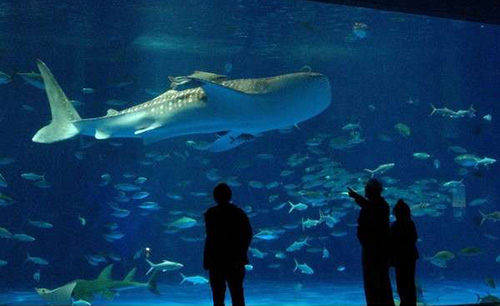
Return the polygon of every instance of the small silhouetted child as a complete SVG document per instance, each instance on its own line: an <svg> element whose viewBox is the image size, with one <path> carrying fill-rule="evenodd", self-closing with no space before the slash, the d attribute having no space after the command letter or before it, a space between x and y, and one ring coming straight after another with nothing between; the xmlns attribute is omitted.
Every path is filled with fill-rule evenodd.
<svg viewBox="0 0 500 306"><path fill-rule="evenodd" d="M392 263L396 270L396 279L398 292L401 302L400 306L412 305L416 305L416 292L415 277L416 261L419 257L416 245L418 237L415 225L411 218L411 211L409 206L400 198L393 209L393 213L396 217L396 221L392 223L391 227L392 255Z"/></svg>

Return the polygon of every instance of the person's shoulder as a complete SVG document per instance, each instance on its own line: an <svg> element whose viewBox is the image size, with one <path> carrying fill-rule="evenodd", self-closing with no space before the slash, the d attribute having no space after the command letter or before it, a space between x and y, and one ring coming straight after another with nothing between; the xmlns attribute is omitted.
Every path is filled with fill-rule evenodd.
<svg viewBox="0 0 500 306"><path fill-rule="evenodd" d="M213 214L214 212L218 210L218 206L214 206L209 208L205 211L204 216L205 214L205 216Z"/></svg>
<svg viewBox="0 0 500 306"><path fill-rule="evenodd" d="M231 209L235 211L235 212L239 214L247 216L246 215L246 214L244 210L235 204L233 203L230 204Z"/></svg>

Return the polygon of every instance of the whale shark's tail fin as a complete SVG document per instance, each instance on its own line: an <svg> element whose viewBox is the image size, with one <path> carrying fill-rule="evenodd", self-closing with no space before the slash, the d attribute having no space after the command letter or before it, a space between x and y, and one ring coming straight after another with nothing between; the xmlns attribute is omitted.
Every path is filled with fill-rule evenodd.
<svg viewBox="0 0 500 306"><path fill-rule="evenodd" d="M157 284L157 280L159 273L159 271L155 271L152 275L147 284L148 284L148 290L152 293L156 295L160 295Z"/></svg>
<svg viewBox="0 0 500 306"><path fill-rule="evenodd" d="M32 139L34 142L43 143L51 143L67 139L77 135L79 131L73 122L81 119L76 110L70 102L46 65L42 61L38 60L37 64L44 82L51 110L52 119L51 123L43 127L36 133Z"/></svg>

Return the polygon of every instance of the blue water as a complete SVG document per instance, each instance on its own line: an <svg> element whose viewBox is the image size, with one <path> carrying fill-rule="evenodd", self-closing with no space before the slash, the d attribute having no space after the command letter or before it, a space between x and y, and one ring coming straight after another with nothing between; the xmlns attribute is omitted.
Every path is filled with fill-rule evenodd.
<svg viewBox="0 0 500 306"><path fill-rule="evenodd" d="M417 277L428 304L475 303L476 295L499 294L484 278L495 278L500 273L499 224L487 219L481 226L481 214L499 211L498 164L465 168L453 160L460 155L449 148L456 145L479 157L500 158L499 108L500 28L496 26L302 1L185 1L83 1L7 1L0 4L0 71L13 76L11 83L0 85L0 157L14 159L12 163L0 162L0 171L9 186L0 188L0 192L16 202L0 209L0 226L15 234L24 233L36 238L32 243L0 238L0 259L9 263L0 267L0 303L44 304L32 289L38 287L54 289L76 279L94 279L107 264L113 263L115 279L137 266L139 281L146 281L147 262L137 253L149 246L154 263L164 259L185 264L183 270L162 274L159 280L162 296L156 297L141 289L124 292L112 302L120 305L148 301L154 304L210 304L210 287L181 285L179 273L206 276L201 264L204 233L202 213L213 204L210 194L218 180L232 184L234 201L248 213L255 233L265 229L284 231L276 241L253 241L252 247L268 254L262 259L249 255L253 270L247 273L246 293L249 304L315 305L328 304L363 304L360 251L355 232L358 209L342 194L348 185L360 189L369 176L364 168L373 169L382 164L395 163L394 168L378 177L385 183L385 194L391 206L401 196L411 205L420 239ZM46 94L17 77L15 73L37 71L36 58L45 61L70 100L78 101L77 110L83 118L103 116L110 107L120 110L149 100L169 89L168 76L184 76L198 69L238 78L264 77L299 71L304 66L328 76L332 90L332 103L324 112L287 130L269 132L228 152L212 153L193 149L185 141L214 141L214 135L192 135L164 140L147 147L138 139L97 140L82 136L48 145L31 142L34 133L51 120ZM115 183L132 183L151 194L143 200L118 201ZM319 208L339 218L333 229L324 224L302 231L301 219L319 219ZM473 104L476 117L454 118L431 115L431 105L466 111ZM452 208L453 192L442 186L445 182L463 180L466 208ZM197 220L195 227L173 231L167 225L185 215ZM445 268L436 266L428 259L443 250L455 254ZM311 246L291 255L284 251L292 242L308 237ZM287 201L308 203L308 210L288 213L289 205L279 210L272 209ZM44 176L50 187L41 188L20 175L31 172ZM314 275L304 275L293 271L295 258L314 268ZM124 236L111 242L104 239L112 222ZM26 253L46 259L50 265L25 264ZM330 178L316 177L317 186L307 187L307 176L325 170ZM156 201L161 208L156 212L137 207L145 201ZM126 218L115 217L109 203L131 212ZM53 229L41 229L30 225L28 219L52 223ZM480 248L480 253L468 257L460 251L468 247ZM361 128L353 134L342 127L359 122ZM428 153L431 157L422 161L411 156L418 151ZM92 266L88 256L104 257L104 262ZM284 260L274 257L279 250L288 255ZM408 126L409 131L394 128L398 122ZM148 178L142 185L134 183L138 176ZM331 257L322 259L322 249L327 248ZM105 173L111 177L107 185L101 177ZM278 182L278 187L265 188L270 182ZM39 283L32 276L40 269ZM281 175L283 170L294 171L288 176ZM421 204L431 205L422 213ZM311 204L320 197L318 206Z"/></svg>
<svg viewBox="0 0 500 306"><path fill-rule="evenodd" d="M246 302L250 305L365 305L364 293L358 282L350 282L342 281L335 283L315 282L315 281L291 283L286 282L248 282L245 289L247 297ZM92 305L211 305L211 292L208 285L200 286L160 286L161 296L157 297L141 292L124 292L112 301L98 300ZM476 294L481 288L470 283L455 281L435 281L431 280L428 285L431 289L425 292L425 296L422 301L428 305L449 305L465 303L473 304L477 302ZM3 301L13 305L44 305L35 292L18 292L1 295ZM230 299L226 297L226 302L230 304Z"/></svg>

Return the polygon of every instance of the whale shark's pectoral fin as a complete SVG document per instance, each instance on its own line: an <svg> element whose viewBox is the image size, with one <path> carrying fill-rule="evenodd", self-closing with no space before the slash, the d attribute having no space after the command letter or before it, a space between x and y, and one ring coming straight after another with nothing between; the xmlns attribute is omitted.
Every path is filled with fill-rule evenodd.
<svg viewBox="0 0 500 306"><path fill-rule="evenodd" d="M255 98L256 94L252 94L232 88L221 85L208 80L197 78L190 78L190 79L198 81L202 83L201 87L202 87L209 99L216 97L218 101L219 100L224 101L237 101L241 103L249 102Z"/></svg>
<svg viewBox="0 0 500 306"><path fill-rule="evenodd" d="M134 133L135 135L139 135L148 131L153 130L162 126L162 124L157 122L154 123L144 128L136 130Z"/></svg>
<svg viewBox="0 0 500 306"><path fill-rule="evenodd" d="M97 130L96 128L94 137L99 140L107 139L111 137L111 134L108 133L98 129Z"/></svg>
<svg viewBox="0 0 500 306"><path fill-rule="evenodd" d="M118 293L110 290L103 290L101 294L106 300L110 301L114 299L117 294Z"/></svg>
<svg viewBox="0 0 500 306"><path fill-rule="evenodd" d="M256 138L252 134L248 134L239 132L232 132L232 131L218 138L218 139L211 143L203 147L196 149L200 150L204 150L214 152L220 152L229 150L234 148L246 142L252 141Z"/></svg>

